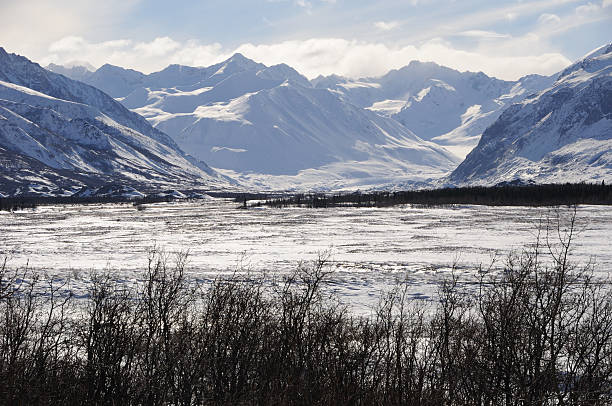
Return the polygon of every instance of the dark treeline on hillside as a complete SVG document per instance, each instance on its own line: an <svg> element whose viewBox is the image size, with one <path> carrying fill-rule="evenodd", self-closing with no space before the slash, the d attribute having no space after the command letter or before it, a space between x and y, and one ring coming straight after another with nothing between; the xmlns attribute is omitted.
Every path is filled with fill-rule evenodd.
<svg viewBox="0 0 612 406"><path fill-rule="evenodd" d="M30 209L40 206L60 204L96 204L119 203L132 203L136 205L167 202L178 200L178 198L170 194L166 195L150 194L143 197L136 198L128 196L74 196L21 196L0 198L0 210L7 211ZM279 194L238 192L210 191L191 191L201 195L205 194L213 197L234 199L237 202L244 203L245 200L262 200L280 196Z"/></svg>
<svg viewBox="0 0 612 406"><path fill-rule="evenodd" d="M87 297L77 299L64 292L66 281L48 281L28 271L11 271L0 265L0 404L11 405L419 405L612 405L612 290L592 279L592 269L574 267L568 260L572 227L557 249L536 245L523 253L509 256L503 273L481 272L481 282L476 291L465 291L453 276L440 285L438 297L430 304L408 299L406 285L399 285L382 298L370 317L353 316L324 286L329 275L324 258L275 283L247 275L195 286L184 277L184 256L169 264L167 256L152 253L139 286L127 286L106 275L92 277Z"/></svg>
<svg viewBox="0 0 612 406"><path fill-rule="evenodd" d="M405 191L340 194L327 195L323 194L301 194L268 200L263 204L273 207L300 206L314 208L325 208L342 206L361 207L383 207L404 204L429 205L471 204L484 205L531 206L547 206L583 204L606 205L612 205L612 186L601 184L569 184L560 184L517 186L473 187L447 188L428 190Z"/></svg>
<svg viewBox="0 0 612 406"><path fill-rule="evenodd" d="M175 199L170 196L151 196L135 199L127 197L109 196L98 196L84 197L62 196L53 197L41 196L24 196L22 197L14 197L0 198L0 210L9 211L35 208L41 206L59 204L93 204L122 203L131 202L137 204L165 202L171 201Z"/></svg>
<svg viewBox="0 0 612 406"><path fill-rule="evenodd" d="M432 206L458 204L525 206L548 206L586 204L603 205L612 205L612 186L601 184L568 184L480 187L445 188L440 189L391 192L387 191L328 194L321 193L297 194L262 192L195 191L187 192L188 197L192 192L196 196L204 194L214 197L232 199L245 207L262 206L280 207L295 206L314 208L329 208L342 206L359 207L384 207L405 204L410 204ZM131 202L136 205L171 201L179 199L172 195L151 194L141 198L125 196L60 196L56 197L36 196L23 196L0 198L0 210L11 211L47 205L64 204L119 203ZM260 201L254 204L248 204L252 200Z"/></svg>

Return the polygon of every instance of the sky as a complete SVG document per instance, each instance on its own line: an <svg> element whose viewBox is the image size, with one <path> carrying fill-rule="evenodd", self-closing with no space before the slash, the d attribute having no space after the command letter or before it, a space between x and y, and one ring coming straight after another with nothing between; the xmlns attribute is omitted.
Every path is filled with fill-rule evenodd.
<svg viewBox="0 0 612 406"><path fill-rule="evenodd" d="M0 0L0 45L10 52L21 54L45 66L50 63L69 65L87 63L96 68L107 63L150 73L175 63L192 66L208 66L226 59L236 52L268 65L286 63L308 77L336 74L352 77L378 76L406 65L412 60L431 61L459 70L482 71L489 75L511 80L533 73L550 75L557 72L595 48L612 41L612 0L280 0L76 0Z"/></svg>

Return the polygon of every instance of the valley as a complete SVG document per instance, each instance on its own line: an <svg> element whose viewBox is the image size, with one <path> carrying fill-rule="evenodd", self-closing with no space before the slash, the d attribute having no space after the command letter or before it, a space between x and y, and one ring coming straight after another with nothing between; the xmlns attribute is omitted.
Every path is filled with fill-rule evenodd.
<svg viewBox="0 0 612 406"><path fill-rule="evenodd" d="M280 278L291 273L301 261L315 261L319 254L327 253L332 276L328 287L359 312L367 313L382 293L401 281L408 281L410 294L417 298L426 299L435 296L440 282L450 277L453 265L461 283L472 284L478 280L478 268L492 266L495 271L502 269L510 251L522 251L535 243L540 228L543 239L548 220L551 233L556 233L555 225L558 215L565 222L572 211L566 208L491 207L468 205L427 208L406 205L387 208L335 208L315 210L306 208L262 208L240 209L240 204L228 199L210 199L180 202L147 204L142 211L131 204L106 204L46 206L12 213L0 212L0 258L7 257L9 267L29 267L39 273L61 278L77 294L84 295L92 275L109 270L118 283L136 283L146 267L148 252L154 248L167 252L171 263L176 253L188 253L186 272L190 280L209 281L224 275L253 273L271 278ZM578 206L577 234L571 262L584 265L594 260L596 278L605 278L612 267L612 253L609 249L609 236L612 232L612 213L607 206ZM557 235L551 234L552 242L556 243Z"/></svg>

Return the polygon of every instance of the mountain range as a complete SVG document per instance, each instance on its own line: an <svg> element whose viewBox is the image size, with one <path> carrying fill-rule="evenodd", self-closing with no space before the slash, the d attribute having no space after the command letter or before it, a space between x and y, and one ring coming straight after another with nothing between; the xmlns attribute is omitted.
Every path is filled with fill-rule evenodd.
<svg viewBox="0 0 612 406"><path fill-rule="evenodd" d="M151 126L144 118L128 109L100 90L83 83L49 71L21 56L10 54L0 47L0 177L1 193L6 195L31 193L55 195L70 194L84 187L91 187L112 183L136 185L142 188L181 186L216 187L227 183L227 179L203 163L183 152L169 136Z"/></svg>
<svg viewBox="0 0 612 406"><path fill-rule="evenodd" d="M318 88L292 68L284 64L268 67L236 54L224 62L205 68L196 68L172 65L161 71L148 75L107 65L92 73L86 81L113 95L127 107L147 118L153 126L169 134L181 148L215 168L251 187L269 189L336 189L374 186L395 183L409 178L416 182L439 177L456 167L461 160L445 148L422 139L395 120L351 103L330 89Z"/></svg>
<svg viewBox="0 0 612 406"><path fill-rule="evenodd" d="M378 78L349 79L337 76L320 77L310 81L285 64L268 67L237 54L227 60L209 67L198 68L175 65L148 75L107 64L83 77L82 67L63 71L107 92L129 108L147 118L153 126L169 134L184 150L244 184L258 188L283 189L329 189L381 187L402 183L428 182L449 173L477 143L483 130L498 117L504 107L550 85L554 78L532 75L515 82L503 81L480 73L460 72L431 63L416 62Z"/></svg>
<svg viewBox="0 0 612 406"><path fill-rule="evenodd" d="M394 70L381 77L352 80L338 76L320 77L313 80L315 87L332 89L351 103L389 117L393 118L422 138L444 146L462 158L476 145L484 129L494 122L505 108L531 94L541 91L551 85L555 78L531 74L516 81L505 81L490 77L481 72L461 72L429 62L414 61L399 70Z"/></svg>
<svg viewBox="0 0 612 406"><path fill-rule="evenodd" d="M351 79L333 75L309 80L285 64L266 67L239 54L207 68L172 65L159 72L147 74L107 64L94 71L90 66L49 66L45 69L23 57L0 51L0 193L70 194L84 186L101 186L112 182L149 189L194 186L226 189L233 184L257 190L332 190L524 182L596 181L611 179L611 45L607 44L551 78L532 74L515 81L503 81L481 73L461 72L431 63L415 62L380 77Z"/></svg>

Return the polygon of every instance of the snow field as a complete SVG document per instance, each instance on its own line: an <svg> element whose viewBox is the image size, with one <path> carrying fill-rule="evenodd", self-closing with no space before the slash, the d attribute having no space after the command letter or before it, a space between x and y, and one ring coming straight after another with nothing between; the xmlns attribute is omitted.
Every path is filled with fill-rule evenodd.
<svg viewBox="0 0 612 406"><path fill-rule="evenodd" d="M225 198L194 201L152 204L139 211L130 204L120 204L40 207L34 210L0 214L0 258L7 257L9 267L28 267L70 281L69 286L78 294L84 294L92 272L110 270L119 282L131 283L137 281L147 264L147 253L154 247L170 254L188 252L188 274L193 280L207 281L221 275L237 272L267 273L271 279L293 271L301 261L313 261L322 253L329 253L329 268L334 271L327 286L360 312L374 304L381 293L400 281L408 281L413 297L428 298L436 292L438 282L449 276L453 265L461 283L471 284L477 281L479 265L501 269L509 251L519 250L535 242L538 227L559 214L555 208L456 206L437 208L417 208L401 206L391 208L279 209L265 208L237 209L241 205ZM612 252L609 237L612 233L612 210L606 206L580 206L577 211L579 232L574 247L573 260L582 265L594 260L597 277L606 277L612 269ZM561 217L569 215L570 209L560 208Z"/></svg>

